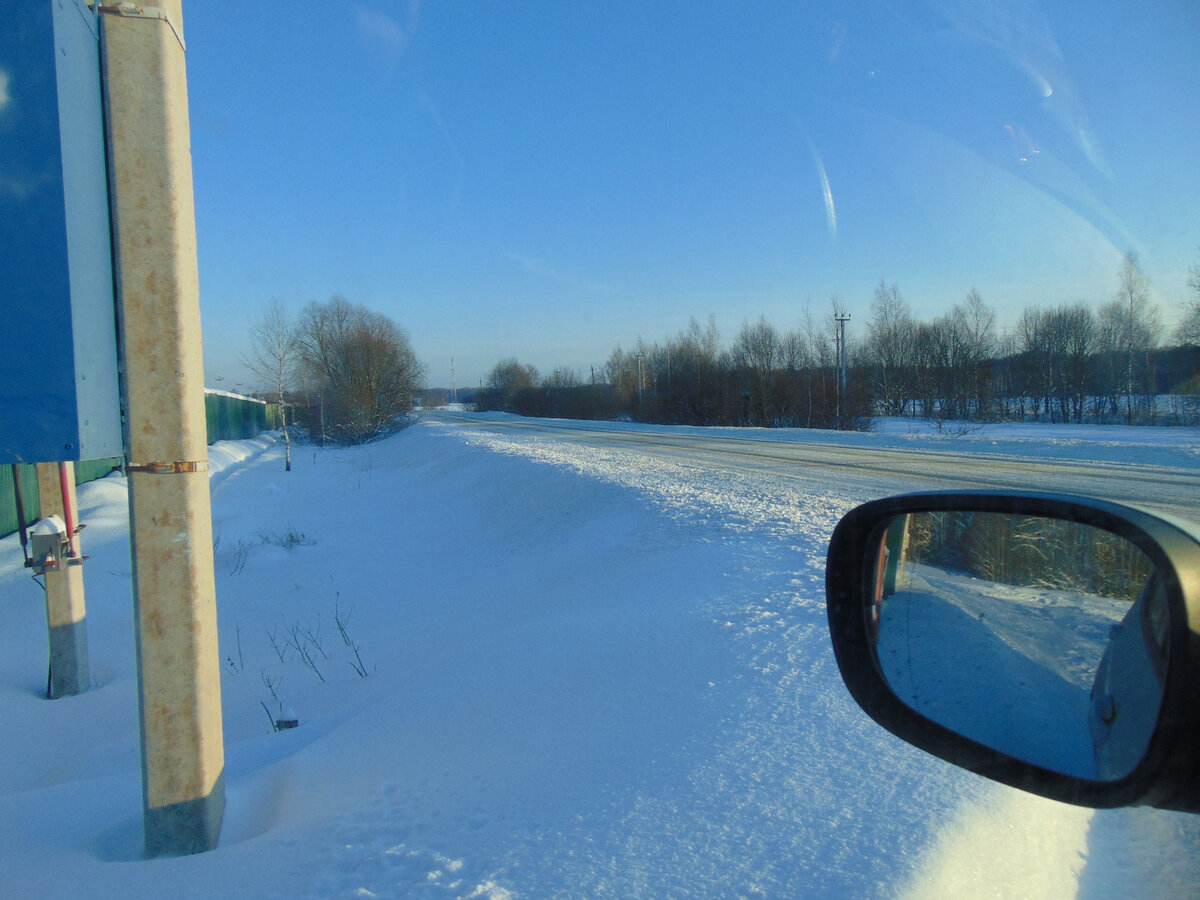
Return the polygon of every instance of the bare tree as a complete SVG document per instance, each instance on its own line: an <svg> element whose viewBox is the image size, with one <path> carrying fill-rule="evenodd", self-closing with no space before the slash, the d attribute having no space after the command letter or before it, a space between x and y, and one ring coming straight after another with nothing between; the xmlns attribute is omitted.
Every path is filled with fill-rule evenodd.
<svg viewBox="0 0 1200 900"><path fill-rule="evenodd" d="M877 397L881 404L885 415L899 416L905 413L911 393L907 382L912 372L912 354L915 338L915 327L907 304L901 296L895 283L887 285L882 279L875 290L871 306L871 317L868 327L869 336L865 348L866 355L875 372Z"/></svg>
<svg viewBox="0 0 1200 900"><path fill-rule="evenodd" d="M370 311L339 296L323 304L312 302L305 308L299 328L300 355L306 372L321 393L325 415L341 439L349 443L362 443L382 436L396 427L399 416L411 409L413 396L421 387L425 370L414 354L405 331L389 317Z"/></svg>
<svg viewBox="0 0 1200 900"><path fill-rule="evenodd" d="M833 391L834 379L833 375L837 361L837 356L832 316L817 317L806 304L801 327L810 353L812 368L808 381L806 426L826 427L833 419L834 411L827 402L827 397ZM835 297L830 300L836 304Z"/></svg>
<svg viewBox="0 0 1200 900"><path fill-rule="evenodd" d="M1107 331L1085 303L1079 302L1044 310L1036 306L1026 308L1018 322L1011 365L1022 416L1026 397L1030 401L1036 419L1043 411L1054 421L1056 416L1063 420L1081 422L1089 393L1105 381L1103 365L1112 362L1113 355L1103 336L1114 332ZM1119 391L1118 385L1109 397L1114 413ZM1116 385L1119 379L1109 378L1106 383ZM1103 408L1097 407L1097 417L1103 415Z"/></svg>
<svg viewBox="0 0 1200 900"><path fill-rule="evenodd" d="M748 379L752 405L757 408L760 425L767 426L771 424L773 374L781 354L780 338L774 327L761 316L755 324L744 323L731 349L731 357L735 365Z"/></svg>
<svg viewBox="0 0 1200 900"><path fill-rule="evenodd" d="M991 399L992 361L996 356L997 344L995 332L996 312L986 305L978 291L972 287L963 304L955 304L950 315L950 326L953 337L955 370L954 377L958 405L963 416L976 419L986 417Z"/></svg>
<svg viewBox="0 0 1200 900"><path fill-rule="evenodd" d="M668 345L671 377L668 388L669 405L666 414L667 420L687 424L704 425L715 424L718 419L720 370L719 365L719 333L714 317L710 316L707 326L702 328L693 316L688 323Z"/></svg>
<svg viewBox="0 0 1200 900"><path fill-rule="evenodd" d="M1182 316L1175 333L1175 337L1179 344L1190 347L1200 347L1200 263L1190 265L1187 281L1190 294L1181 305ZM1197 419L1197 412L1200 408L1200 377L1193 368L1191 376L1186 380L1183 392L1188 395L1183 402L1193 421Z"/></svg>
<svg viewBox="0 0 1200 900"><path fill-rule="evenodd" d="M1052 372L1047 315L1039 306L1026 307L1017 325L1017 342L1018 356L1015 363L1018 372L1016 381L1022 397L1028 398L1036 422L1043 411L1050 413L1052 386ZM1025 407L1022 403L1022 416Z"/></svg>
<svg viewBox="0 0 1200 900"><path fill-rule="evenodd" d="M546 388L554 390L570 390L580 387L583 383L576 370L568 367L556 367L550 374L541 380L541 385Z"/></svg>
<svg viewBox="0 0 1200 900"><path fill-rule="evenodd" d="M1136 252L1130 250L1126 254L1118 271L1118 289L1114 298L1112 314L1119 325L1120 350L1126 355L1126 375L1125 392L1127 423L1133 424L1133 400L1141 357L1145 357L1143 386L1147 395L1154 394L1149 362L1149 352L1157 346L1160 329L1158 310L1151 302L1148 280L1142 271Z"/></svg>
<svg viewBox="0 0 1200 900"><path fill-rule="evenodd" d="M619 345L614 348L604 366L605 378L612 387L614 400L621 409L632 410L636 400L638 388L638 361L635 354L626 353Z"/></svg>
<svg viewBox="0 0 1200 900"><path fill-rule="evenodd" d="M1187 284L1191 294L1183 303L1183 316L1177 328L1176 337L1180 343L1195 346L1200 346L1200 264L1191 264L1189 268L1189 274Z"/></svg>
<svg viewBox="0 0 1200 900"><path fill-rule="evenodd" d="M1096 418L1099 423L1119 415L1125 366L1122 362L1123 355L1123 339L1126 329L1127 314L1118 300L1114 300L1100 306L1097 315L1095 347L1092 366L1093 372L1093 390L1096 397Z"/></svg>
<svg viewBox="0 0 1200 900"><path fill-rule="evenodd" d="M535 366L521 364L514 356L501 361L495 365L489 374L486 385L492 401L492 405L502 411L511 412L517 411L518 396L523 392L531 390L539 383L539 374Z"/></svg>
<svg viewBox="0 0 1200 900"><path fill-rule="evenodd" d="M949 317L941 317L930 323L918 322L913 325L911 344L911 377L913 399L919 402L923 417L934 423L940 433L945 420L956 415L952 383L954 367L954 334Z"/></svg>
<svg viewBox="0 0 1200 900"><path fill-rule="evenodd" d="M251 347L244 361L248 368L273 390L277 397L280 413L281 426L285 441L285 471L291 471L291 444L288 426L286 393L291 387L299 357L299 344L297 332L282 302L274 298L261 318L249 327Z"/></svg>
<svg viewBox="0 0 1200 900"><path fill-rule="evenodd" d="M1064 423L1072 418L1081 423L1091 380L1091 359L1094 352L1097 327L1095 317L1088 306L1081 301L1075 304L1059 306L1048 315L1053 364L1053 389L1058 400Z"/></svg>
<svg viewBox="0 0 1200 900"><path fill-rule="evenodd" d="M1017 421L1023 421L1026 409L1026 399L1021 382L1022 375L1020 363L1018 338L1014 331L999 335L997 343L997 400L1000 406L1000 416L1007 421L1015 417Z"/></svg>

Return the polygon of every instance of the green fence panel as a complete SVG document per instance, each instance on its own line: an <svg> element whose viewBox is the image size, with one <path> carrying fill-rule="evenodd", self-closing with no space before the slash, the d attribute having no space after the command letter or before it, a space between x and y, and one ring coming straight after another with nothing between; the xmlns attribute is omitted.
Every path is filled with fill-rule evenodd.
<svg viewBox="0 0 1200 900"><path fill-rule="evenodd" d="M244 406L228 397L221 397L223 410L222 417L221 440L235 440L243 437L243 414Z"/></svg>
<svg viewBox="0 0 1200 900"><path fill-rule="evenodd" d="M6 535L18 530L21 524L18 520L15 488L13 477L14 465L2 465L0 469L0 535ZM40 519L40 504L35 465L17 464L16 468L21 484L26 526Z"/></svg>
<svg viewBox="0 0 1200 900"><path fill-rule="evenodd" d="M206 431L208 438L208 443L212 444L214 434L216 433L217 427L216 419L217 409L216 403L212 396L205 394Z"/></svg>
<svg viewBox="0 0 1200 900"><path fill-rule="evenodd" d="M248 398L206 393L205 402L207 438L209 444L222 440L236 440L253 438L264 431L279 428L279 406L275 403L266 403ZM19 529L16 500L11 464L0 465L0 537L13 533ZM26 525L36 522L41 517L35 465L16 464L21 481ZM104 477L121 465L120 457L104 459L79 461L75 463L75 480L77 485Z"/></svg>
<svg viewBox="0 0 1200 900"><path fill-rule="evenodd" d="M279 428L279 409L277 403L267 403L249 398L210 393L205 395L208 439L209 444L222 440L237 440L253 438L264 431Z"/></svg>
<svg viewBox="0 0 1200 900"><path fill-rule="evenodd" d="M121 456L101 459L79 461L75 463L75 483L81 485L105 477L113 471L121 466L122 460Z"/></svg>
<svg viewBox="0 0 1200 900"><path fill-rule="evenodd" d="M20 526L17 513L16 492L12 475L14 465L0 465L0 536L8 535L18 530ZM40 517L40 496L35 464L15 464L20 480L26 526L35 523ZM74 462L75 483L79 485L102 478L121 465L120 457L92 460Z"/></svg>

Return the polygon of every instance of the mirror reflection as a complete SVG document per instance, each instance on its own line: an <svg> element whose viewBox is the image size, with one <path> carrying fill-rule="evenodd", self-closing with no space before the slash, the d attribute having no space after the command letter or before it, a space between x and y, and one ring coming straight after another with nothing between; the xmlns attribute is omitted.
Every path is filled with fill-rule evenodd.
<svg viewBox="0 0 1200 900"><path fill-rule="evenodd" d="M1144 755L1157 720L1167 670L1167 598L1152 563L1136 546L1119 536L1091 526L1053 518L980 512L938 511L901 516L892 521L881 538L868 617L881 672L898 697L925 717L1010 756L1065 774L1102 781L1116 780L1130 773Z"/></svg>

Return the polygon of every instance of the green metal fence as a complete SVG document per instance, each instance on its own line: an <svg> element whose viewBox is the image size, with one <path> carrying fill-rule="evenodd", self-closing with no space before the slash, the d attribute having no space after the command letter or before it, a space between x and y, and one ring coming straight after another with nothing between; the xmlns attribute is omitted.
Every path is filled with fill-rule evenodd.
<svg viewBox="0 0 1200 900"><path fill-rule="evenodd" d="M220 440L234 440L252 437L264 431L279 427L280 418L278 404L264 402L235 395L206 393L206 415L208 440L210 444Z"/></svg>
<svg viewBox="0 0 1200 900"><path fill-rule="evenodd" d="M0 466L0 534L8 534L18 529L19 525L13 476L14 467L20 480L26 518L25 524L30 524L40 517L37 513L39 509L37 478L35 466L19 464Z"/></svg>
<svg viewBox="0 0 1200 900"><path fill-rule="evenodd" d="M241 396L205 392L207 438L209 444L222 440L236 440L254 437L264 431L279 427L280 418L278 404L264 402ZM9 534L19 529L15 489L12 472L14 465L0 465L0 537ZM21 487L26 525L36 522L40 517L40 504L35 465L15 464ZM121 458L104 459L75 462L75 484L83 484L107 475L121 464Z"/></svg>
<svg viewBox="0 0 1200 900"><path fill-rule="evenodd" d="M20 481L26 526L36 522L40 517L40 496L35 465L30 464L0 465L0 536L10 534L19 528L16 492L13 476L14 467ZM114 458L80 461L75 463L75 480L77 485L101 478L120 466L121 458Z"/></svg>

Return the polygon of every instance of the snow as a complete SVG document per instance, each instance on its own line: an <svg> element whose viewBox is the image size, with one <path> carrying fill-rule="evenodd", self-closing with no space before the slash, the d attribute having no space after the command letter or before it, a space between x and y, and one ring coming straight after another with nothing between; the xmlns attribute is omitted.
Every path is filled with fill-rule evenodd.
<svg viewBox="0 0 1200 900"><path fill-rule="evenodd" d="M841 684L828 642L823 591L825 545L836 519L866 496L608 447L464 427L430 416L385 442L352 449L293 448L293 472L283 473L282 446L269 436L210 447L228 804L218 850L185 858L142 859L140 771L125 482L117 475L79 488L93 690L77 697L45 701L46 626L40 588L27 575L16 536L0 541L0 703L6 764L0 771L0 897L608 897L1177 896L1194 890L1200 868L1197 817L1149 810L1091 812L1015 792L943 763L893 738L860 712ZM877 434L787 437L876 446L935 446L1025 456L1072 456L1195 467L1200 461L1196 435L1175 429L1169 442L1152 429L1060 431L991 428L969 435L917 434L890 425ZM289 713L299 726L276 732L273 720ZM781 432L736 432L774 440Z"/></svg>
<svg viewBox="0 0 1200 900"><path fill-rule="evenodd" d="M901 418L875 418L869 432L792 429L675 426L667 427L637 423L592 421L570 422L571 428L598 431L648 431L765 441L899 449L942 450L950 452L1007 456L1017 459L1042 458L1085 460L1144 465L1200 468L1200 429L1179 427L1047 424L944 422L940 431L928 420ZM488 418L521 422L520 416L488 412Z"/></svg>
<svg viewBox="0 0 1200 900"><path fill-rule="evenodd" d="M1052 770L1090 779L1098 778L1093 739L1089 729L1090 694L1112 628L1129 610L1130 602L1044 588L1017 588L910 562L905 566L906 585L884 601L879 624L879 658L887 682L905 702L929 718L982 743ZM1134 761L1140 760L1150 734L1147 730ZM1149 713L1156 719L1162 689Z"/></svg>
<svg viewBox="0 0 1200 900"><path fill-rule="evenodd" d="M30 535L46 536L49 535L65 535L66 531L66 527L61 518L56 515L51 515L38 521L30 531Z"/></svg>

